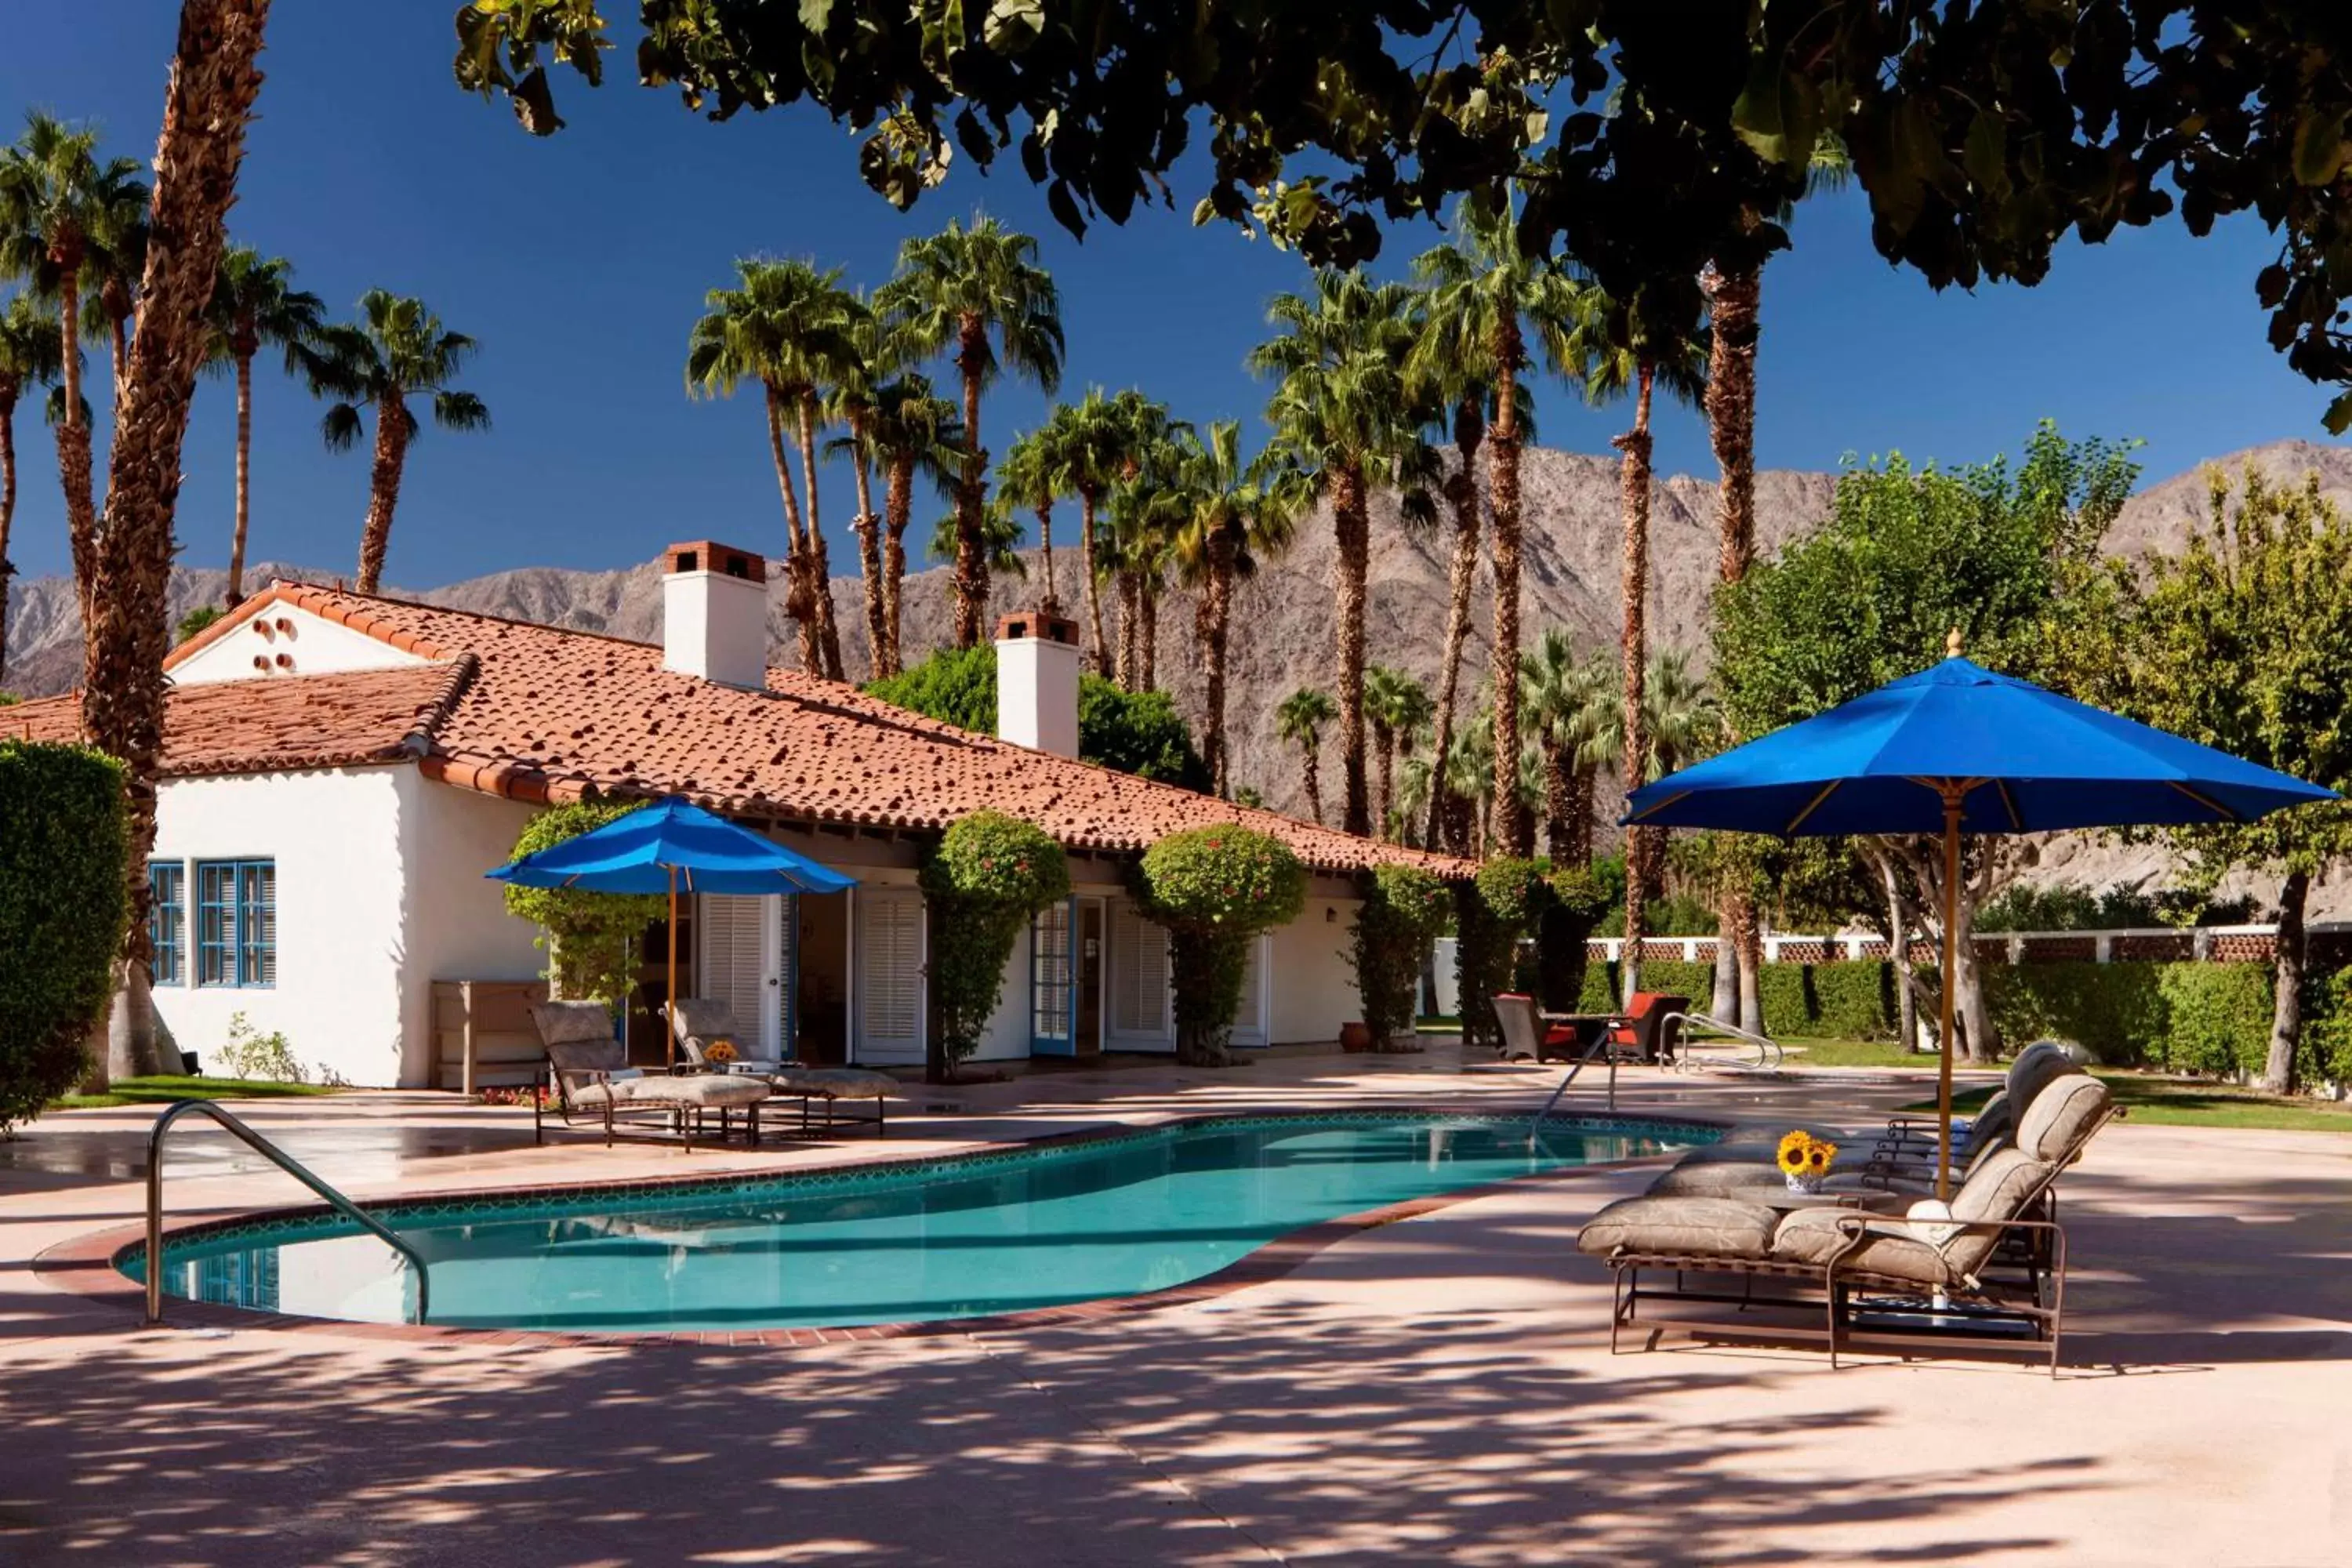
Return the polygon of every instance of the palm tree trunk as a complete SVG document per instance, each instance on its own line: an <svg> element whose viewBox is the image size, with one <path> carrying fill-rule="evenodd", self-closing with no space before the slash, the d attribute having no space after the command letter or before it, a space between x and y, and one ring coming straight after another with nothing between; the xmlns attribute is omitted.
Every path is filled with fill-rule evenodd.
<svg viewBox="0 0 2352 1568"><path fill-rule="evenodd" d="M1570 858L1570 816L1574 807L1574 770L1569 748L1559 745L1544 746L1546 800L1545 847L1547 855L1560 868L1578 863Z"/></svg>
<svg viewBox="0 0 2352 1568"><path fill-rule="evenodd" d="M1157 614L1159 599L1158 589L1148 577L1138 576L1138 605L1139 611L1137 671L1139 682L1139 690L1147 691L1154 689L1156 681Z"/></svg>
<svg viewBox="0 0 2352 1568"><path fill-rule="evenodd" d="M858 511L853 526L857 538L868 646L868 678L885 674L882 662L885 630L877 519L873 510L869 458L866 444L865 414L853 411L849 419Z"/></svg>
<svg viewBox="0 0 2352 1568"><path fill-rule="evenodd" d="M1385 724L1375 723L1371 725L1373 745L1377 761L1377 833L1384 840L1391 836L1391 817L1393 802L1393 763L1394 734Z"/></svg>
<svg viewBox="0 0 2352 1568"><path fill-rule="evenodd" d="M119 314L112 300L102 294L101 298L107 307L110 323L110 339L114 393L114 407L119 410L127 389L128 365L128 305L126 300ZM110 284L108 293L111 294L114 285Z"/></svg>
<svg viewBox="0 0 2352 1568"><path fill-rule="evenodd" d="M883 559L884 662L877 673L892 676L902 672L901 634L901 592L905 572L904 535L910 521L912 488L917 458L912 451L894 453L886 479Z"/></svg>
<svg viewBox="0 0 2352 1568"><path fill-rule="evenodd" d="M1231 530L1221 526L1209 542L1209 574L1202 594L1203 624L1202 639L1205 710L1203 730L1213 793L1218 798L1230 798L1229 749L1226 731L1226 669L1234 550Z"/></svg>
<svg viewBox="0 0 2352 1568"><path fill-rule="evenodd" d="M958 524L953 581L955 640L958 648L977 646L990 583L983 530L982 505L986 455L980 443L981 376L986 350L985 327L977 316L966 316L961 320L957 363L962 377L962 411L967 448L957 501Z"/></svg>
<svg viewBox="0 0 2352 1568"><path fill-rule="evenodd" d="M130 903L122 953L127 965L148 963L149 857L154 846L158 766L163 738L167 589L173 548L173 523L190 400L207 345L202 320L215 283L247 122L262 79L256 67L269 0L184 0L155 159L150 219L156 242L149 247L142 291L145 310L110 453L108 527L97 548L85 650L83 721L91 742L125 763L129 820L126 869ZM131 1043L142 1066L159 1066L152 1034Z"/></svg>
<svg viewBox="0 0 2352 1568"><path fill-rule="evenodd" d="M1484 432L1483 412L1475 399L1465 399L1456 409L1454 429L1458 462L1445 487L1454 521L1454 542L1449 574L1449 608L1436 705L1433 756L1441 768L1453 742L1461 660L1466 636L1477 555L1480 519L1475 460ZM1441 841L1441 821L1445 804L1445 790L1433 786L1428 805L1425 842L1433 847Z"/></svg>
<svg viewBox="0 0 2352 1568"><path fill-rule="evenodd" d="M1304 747L1305 753L1303 781L1311 819L1319 826L1324 820L1319 784L1319 734L1310 736Z"/></svg>
<svg viewBox="0 0 2352 1568"><path fill-rule="evenodd" d="M399 387L389 388L376 404L377 431L372 465L370 502L363 526L356 587L362 595L378 594L402 478L408 436L405 401Z"/></svg>
<svg viewBox="0 0 2352 1568"><path fill-rule="evenodd" d="M69 252L61 258L56 247L50 254L61 269L58 288L63 357L63 416L56 426L58 464L68 521L69 554L76 582L77 598L86 635L93 615L92 592L96 569L97 525L93 491L91 433L84 414L79 331L79 258Z"/></svg>
<svg viewBox="0 0 2352 1568"><path fill-rule="evenodd" d="M1335 629L1339 664L1337 694L1340 713L1344 786L1343 831L1369 837L1370 819L1364 696L1365 621L1369 565L1369 522L1361 472L1345 468L1336 474L1333 488L1334 524L1338 548L1335 567Z"/></svg>
<svg viewBox="0 0 2352 1568"><path fill-rule="evenodd" d="M1133 572L1122 571L1117 574L1120 610L1120 623L1116 677L1118 685L1129 691L1138 690L1139 627L1140 616L1140 580Z"/></svg>
<svg viewBox="0 0 2352 1568"><path fill-rule="evenodd" d="M822 531L819 510L815 448L816 405L814 391L803 387L798 401L798 437L806 501L803 523L809 561L808 571L821 646L824 676L837 681L844 678L839 636L832 593L828 547Z"/></svg>
<svg viewBox="0 0 2352 1568"><path fill-rule="evenodd" d="M1052 522L1052 505L1050 498L1038 505L1035 510L1039 529L1045 587L1041 607L1049 615L1059 615L1053 547Z"/></svg>
<svg viewBox="0 0 2352 1568"><path fill-rule="evenodd" d="M1650 426L1654 368L1646 362L1639 369L1634 428L1612 440L1622 452L1621 486L1624 533L1622 574L1622 779L1629 793L1644 779L1648 750L1644 724L1645 606L1647 584L1652 436ZM1628 997L1637 987L1645 908L1649 830L1636 826L1628 829L1622 988Z"/></svg>
<svg viewBox="0 0 2352 1568"><path fill-rule="evenodd" d="M17 474L13 422L18 392L13 380L0 381L0 689L5 689L8 588L15 571L7 553L17 490Z"/></svg>
<svg viewBox="0 0 2352 1568"><path fill-rule="evenodd" d="M1571 773L1567 840L1569 864L1580 866L1588 864L1593 857L1595 770L1590 766L1577 766Z"/></svg>
<svg viewBox="0 0 2352 1568"><path fill-rule="evenodd" d="M1108 677L1113 671L1105 634L1096 560L1096 517L1097 493L1092 486L1081 486L1078 492L1081 505L1081 562L1091 639L1091 657L1095 672Z"/></svg>
<svg viewBox="0 0 2352 1568"><path fill-rule="evenodd" d="M226 595L226 607L233 609L243 598L242 584L248 530L249 464L251 432L251 355L240 355L236 362L237 414L235 478L236 489L232 547L229 560Z"/></svg>
<svg viewBox="0 0 2352 1568"><path fill-rule="evenodd" d="M803 671L813 676L823 673L822 644L814 594L811 589L799 501L793 484L783 436L783 400L781 391L771 384L764 389L772 458L782 502L788 531L786 612L795 622Z"/></svg>
<svg viewBox="0 0 2352 1568"><path fill-rule="evenodd" d="M1726 584L1740 582L1752 563L1754 552L1754 455L1755 382L1759 321L1760 270L1751 267L1737 271L1710 270L1702 279L1710 301L1710 367L1704 405L1719 468L1719 578ZM1729 942L1744 978L1739 985L1741 1026L1760 1031L1763 1020L1750 1012L1747 998L1761 994L1755 969L1761 958L1759 926L1752 892L1735 874L1723 897L1719 939Z"/></svg>
<svg viewBox="0 0 2352 1568"><path fill-rule="evenodd" d="M1492 344L1496 364L1496 419L1491 443L1494 578L1492 672L1495 737L1495 810L1496 835L1506 854L1525 857L1533 851L1533 824L1517 789L1520 757L1519 713L1520 582L1521 567L1520 444L1517 409L1516 369L1523 351L1515 307L1508 307L1497 323Z"/></svg>

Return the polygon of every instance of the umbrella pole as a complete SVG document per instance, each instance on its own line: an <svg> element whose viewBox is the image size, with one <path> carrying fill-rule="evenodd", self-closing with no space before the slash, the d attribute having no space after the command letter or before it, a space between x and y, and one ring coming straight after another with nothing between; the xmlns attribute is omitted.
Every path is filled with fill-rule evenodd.
<svg viewBox="0 0 2352 1568"><path fill-rule="evenodd" d="M1937 1191L1938 1199L1948 1203L1951 1142L1953 1055L1957 981L1957 945L1956 933L1962 795L1948 787L1944 793L1945 818L1944 843L1944 895L1938 1079L1938 1143Z"/></svg>
<svg viewBox="0 0 2352 1568"><path fill-rule="evenodd" d="M674 1069L676 1063L677 1036L675 1026L675 1007L677 983L677 869L674 865L668 868L668 910L667 930L667 974L665 1003L666 1064Z"/></svg>

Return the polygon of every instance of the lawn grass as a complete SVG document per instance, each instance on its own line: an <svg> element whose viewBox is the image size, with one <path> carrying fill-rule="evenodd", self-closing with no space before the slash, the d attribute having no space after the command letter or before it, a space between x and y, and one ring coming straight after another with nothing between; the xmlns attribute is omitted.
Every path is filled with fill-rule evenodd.
<svg viewBox="0 0 2352 1568"><path fill-rule="evenodd" d="M2352 1104L2267 1095L2231 1084L2120 1070L2101 1070L2097 1074L2109 1087L2118 1103L2127 1109L2130 1121L2139 1124L2326 1131L2352 1133ZM1989 1087L1954 1095L1955 1111L1974 1112L1993 1091ZM1936 1108L1932 1099L1901 1107L1906 1111L1932 1112Z"/></svg>
<svg viewBox="0 0 2352 1568"><path fill-rule="evenodd" d="M108 1092L100 1094L68 1094L51 1100L46 1109L52 1110L102 1108L141 1104L164 1104L196 1099L267 1099L327 1095L339 1091L331 1086L181 1075L159 1075L114 1080Z"/></svg>
<svg viewBox="0 0 2352 1568"><path fill-rule="evenodd" d="M1937 1059L1934 1053L1906 1050L1896 1042L1821 1037L1786 1037L1779 1042L1790 1052L1785 1065L1790 1068L1908 1068L1934 1069Z"/></svg>

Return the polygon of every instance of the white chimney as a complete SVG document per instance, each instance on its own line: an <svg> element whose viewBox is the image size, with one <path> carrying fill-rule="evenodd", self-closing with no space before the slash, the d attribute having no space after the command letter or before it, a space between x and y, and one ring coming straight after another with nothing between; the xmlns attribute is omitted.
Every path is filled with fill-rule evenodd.
<svg viewBox="0 0 2352 1568"><path fill-rule="evenodd" d="M727 685L761 690L766 683L767 629L766 562L756 552L706 541L673 544L665 553L663 648L665 669Z"/></svg>
<svg viewBox="0 0 2352 1568"><path fill-rule="evenodd" d="M1040 611L1011 614L999 619L995 640L998 679L998 738L1013 744L1072 758L1078 756L1079 655L1076 623L1055 614Z"/></svg>

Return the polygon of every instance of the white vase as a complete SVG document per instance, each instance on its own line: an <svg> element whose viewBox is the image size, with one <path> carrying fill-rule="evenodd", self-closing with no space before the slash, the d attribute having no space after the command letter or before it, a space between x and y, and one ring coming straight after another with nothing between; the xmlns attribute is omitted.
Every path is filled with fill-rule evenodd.
<svg viewBox="0 0 2352 1568"><path fill-rule="evenodd" d="M1789 1190L1793 1193L1811 1195L1820 1194L1823 1189L1823 1178L1820 1175L1783 1173Z"/></svg>

